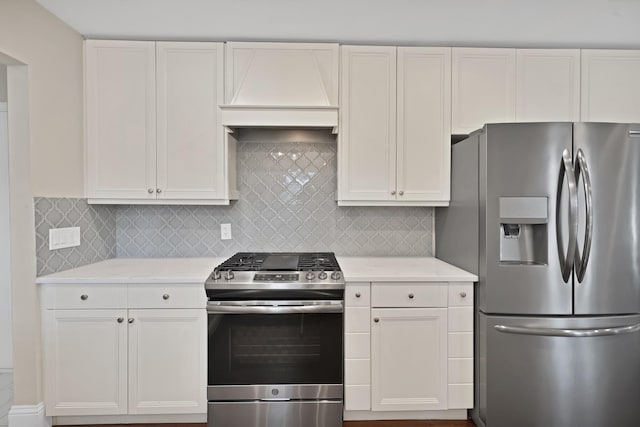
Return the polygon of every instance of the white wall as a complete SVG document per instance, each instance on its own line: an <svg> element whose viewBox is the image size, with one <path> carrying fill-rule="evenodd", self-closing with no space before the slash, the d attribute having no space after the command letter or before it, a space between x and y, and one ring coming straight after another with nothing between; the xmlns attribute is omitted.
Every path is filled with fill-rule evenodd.
<svg viewBox="0 0 640 427"><path fill-rule="evenodd" d="M0 102L6 102L7 100L7 82L6 77L7 73L6 66L0 65Z"/></svg>
<svg viewBox="0 0 640 427"><path fill-rule="evenodd" d="M0 52L29 65L30 106L33 184L34 196L63 197L83 197L84 190L83 147L83 98L82 37L39 5L33 0L0 0Z"/></svg>
<svg viewBox="0 0 640 427"><path fill-rule="evenodd" d="M526 47L640 47L640 1L636 0L215 0L73 0L37 0L85 35L100 38L132 38L238 40L296 40L399 44Z"/></svg>
<svg viewBox="0 0 640 427"><path fill-rule="evenodd" d="M14 366L12 360L11 307L10 260L9 219L9 185L8 162L8 146L7 107L6 103L0 102L0 370L10 369ZM5 76L0 76L6 80L6 67L0 67L5 69Z"/></svg>

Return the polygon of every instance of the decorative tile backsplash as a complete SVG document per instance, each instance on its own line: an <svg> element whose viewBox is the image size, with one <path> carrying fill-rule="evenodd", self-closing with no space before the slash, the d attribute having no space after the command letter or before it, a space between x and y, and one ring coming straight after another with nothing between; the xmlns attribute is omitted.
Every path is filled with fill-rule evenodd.
<svg viewBox="0 0 640 427"><path fill-rule="evenodd" d="M116 212L116 244L118 257L226 256L238 251L332 251L339 255L370 256L432 256L433 208L387 207L338 207L336 203L336 142L256 142L269 140L269 134L253 133L242 138L237 148L238 186L240 199L228 206L120 206ZM233 240L220 240L220 227L221 223L231 223Z"/></svg>
<svg viewBox="0 0 640 427"><path fill-rule="evenodd" d="M34 198L35 216L37 275L48 274L111 258L116 255L116 208L112 206L96 205L88 205L85 199L65 198ZM49 250L49 228L80 227L81 233L81 245L76 247L53 250Z"/></svg>
<svg viewBox="0 0 640 427"><path fill-rule="evenodd" d="M276 132L252 131L243 133L237 148L237 171L240 199L229 206L202 206L88 205L84 199L55 198L35 198L37 274L43 275L114 257L161 257L226 256L238 251L332 251L339 255L368 256L433 256L433 209L416 207L338 207L336 201L336 142L331 135L304 139L295 132ZM81 246L50 251L48 247L48 229L73 226L81 227ZM220 226L223 222L231 224L233 240L220 240Z"/></svg>

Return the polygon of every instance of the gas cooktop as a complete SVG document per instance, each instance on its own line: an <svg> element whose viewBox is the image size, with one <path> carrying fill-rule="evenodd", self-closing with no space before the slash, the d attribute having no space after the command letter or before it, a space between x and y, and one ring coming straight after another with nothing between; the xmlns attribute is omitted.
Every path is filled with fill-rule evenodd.
<svg viewBox="0 0 640 427"><path fill-rule="evenodd" d="M345 284L340 267L333 253L329 252L278 252L274 253L262 252L242 252L236 254L215 268L205 283L205 289L259 289L263 288L276 289L343 289Z"/></svg>

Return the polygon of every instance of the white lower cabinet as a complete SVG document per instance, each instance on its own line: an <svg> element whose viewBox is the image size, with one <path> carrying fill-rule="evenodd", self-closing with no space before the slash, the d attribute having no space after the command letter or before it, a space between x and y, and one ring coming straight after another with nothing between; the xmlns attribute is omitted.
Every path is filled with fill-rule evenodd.
<svg viewBox="0 0 640 427"><path fill-rule="evenodd" d="M473 406L473 283L421 282L377 282L373 283L347 283L345 293L345 419L375 419L381 414L381 419L406 418L412 412L419 418L428 418L430 411L438 418L451 409L451 417Z"/></svg>
<svg viewBox="0 0 640 427"><path fill-rule="evenodd" d="M371 314L373 319L372 330L372 411L421 410L439 410L447 408L447 308L388 308L386 309L372 309Z"/></svg>
<svg viewBox="0 0 640 427"><path fill-rule="evenodd" d="M47 416L58 415L108 415L125 414L127 410L127 310L47 310L44 314L44 319L45 390L46 412Z"/></svg>
<svg viewBox="0 0 640 427"><path fill-rule="evenodd" d="M175 285L154 289L154 285L117 285L111 287L106 285L48 285L42 287L44 359L45 403L47 416L91 416L135 414L198 414L206 412L206 313L202 286ZM139 300L142 293L148 296L143 305ZM158 308L136 308L141 305L154 306Z"/></svg>

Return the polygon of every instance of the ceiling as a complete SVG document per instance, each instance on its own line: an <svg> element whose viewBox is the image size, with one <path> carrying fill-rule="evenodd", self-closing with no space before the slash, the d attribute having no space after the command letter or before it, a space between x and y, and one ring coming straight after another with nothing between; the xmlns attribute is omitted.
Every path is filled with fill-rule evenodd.
<svg viewBox="0 0 640 427"><path fill-rule="evenodd" d="M575 47L640 48L640 0L36 0L43 6L87 38L110 38L121 39L241 41L245 40L292 41L335 41L345 43L414 44L470 46Z"/></svg>

